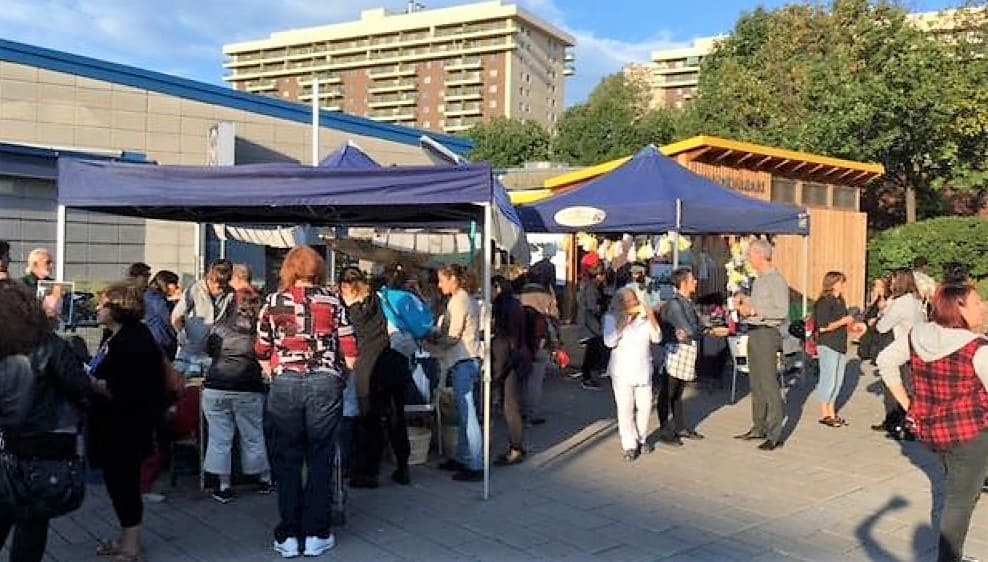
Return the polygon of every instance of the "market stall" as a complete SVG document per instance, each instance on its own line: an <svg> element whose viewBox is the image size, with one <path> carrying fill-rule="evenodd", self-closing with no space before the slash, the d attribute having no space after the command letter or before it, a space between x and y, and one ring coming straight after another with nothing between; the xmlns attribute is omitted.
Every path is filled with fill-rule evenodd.
<svg viewBox="0 0 988 562"><path fill-rule="evenodd" d="M57 274L63 276L65 256L65 208L72 208L151 219L197 222L283 225L302 224L332 226L414 226L483 224L483 326L489 325L491 294L491 260L494 242L510 247L513 241L500 241L495 217L521 231L512 207L504 208L507 197L488 164L463 164L455 167L423 166L350 169L307 167L291 164L268 164L220 167L154 166L69 159L59 160L59 208ZM485 498L489 496L490 422L490 361L484 361L484 432ZM484 330L485 351L489 349L490 330Z"/></svg>

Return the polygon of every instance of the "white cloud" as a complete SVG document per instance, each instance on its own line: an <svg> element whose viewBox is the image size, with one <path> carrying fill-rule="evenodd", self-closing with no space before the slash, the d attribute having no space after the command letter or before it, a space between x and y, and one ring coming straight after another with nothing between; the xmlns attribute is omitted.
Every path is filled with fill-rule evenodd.
<svg viewBox="0 0 988 562"><path fill-rule="evenodd" d="M349 0L345 2L315 2L308 0L242 0L232 3L215 0L147 0L137 3L130 0L6 0L0 14L0 37L12 40L169 73L213 83L221 83L223 56L221 50L223 44L265 37L273 31L345 21L357 18L361 10L384 5L396 9L404 7L404 1L384 0ZM573 29L566 25L565 14L552 0L518 0L527 10L573 34L577 41L576 54L577 74L567 82L567 104L582 101L603 76L617 71L628 62L647 60L652 50L680 46L667 34L658 34L643 41L630 41L600 36L593 31ZM431 8L463 3L455 0L432 0L425 3Z"/></svg>

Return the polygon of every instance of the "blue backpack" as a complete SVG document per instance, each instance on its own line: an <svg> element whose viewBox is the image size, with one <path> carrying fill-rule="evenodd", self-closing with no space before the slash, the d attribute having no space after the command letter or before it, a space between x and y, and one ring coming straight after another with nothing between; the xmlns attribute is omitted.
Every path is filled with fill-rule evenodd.
<svg viewBox="0 0 988 562"><path fill-rule="evenodd" d="M407 291L383 288L378 293L382 303L383 310L388 321L399 330L411 335L415 340L421 340L432 332L434 325L434 317L429 308L414 294Z"/></svg>

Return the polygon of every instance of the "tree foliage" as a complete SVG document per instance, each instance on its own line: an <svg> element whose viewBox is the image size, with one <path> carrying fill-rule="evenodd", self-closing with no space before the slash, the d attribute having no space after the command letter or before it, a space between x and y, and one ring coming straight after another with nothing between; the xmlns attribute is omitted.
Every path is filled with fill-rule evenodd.
<svg viewBox="0 0 988 562"><path fill-rule="evenodd" d="M586 102L572 106L561 117L552 146L553 158L577 164L591 165L633 154L648 144L661 144L674 139L677 119L671 111L649 109L648 100L649 94L643 84L629 79L621 73L605 77L591 94Z"/></svg>
<svg viewBox="0 0 988 562"><path fill-rule="evenodd" d="M973 32L949 37L926 33L906 21L906 9L885 0L836 0L830 5L792 5L773 10L758 9L741 17L732 33L704 60L694 110L696 119L708 133L777 146L857 160L883 162L890 182L904 191L915 189L921 202L928 202L923 214L937 213L935 191L945 186L964 188L983 186L985 157L988 153L988 59L984 58L986 43L977 37L983 27L980 21L966 23Z"/></svg>
<svg viewBox="0 0 988 562"><path fill-rule="evenodd" d="M530 121L523 122L503 117L497 117L489 122L478 124L466 134L475 144L468 157L475 161L489 161L495 168L517 167L528 161L543 161L549 159L549 133L537 123Z"/></svg>
<svg viewBox="0 0 988 562"><path fill-rule="evenodd" d="M978 217L942 217L901 226L884 231L875 236L869 243L868 276L873 278L900 267L910 267L915 258L921 256L929 259L931 276L941 279L944 264L956 262L968 265L972 278L979 279L988 277L988 221Z"/></svg>

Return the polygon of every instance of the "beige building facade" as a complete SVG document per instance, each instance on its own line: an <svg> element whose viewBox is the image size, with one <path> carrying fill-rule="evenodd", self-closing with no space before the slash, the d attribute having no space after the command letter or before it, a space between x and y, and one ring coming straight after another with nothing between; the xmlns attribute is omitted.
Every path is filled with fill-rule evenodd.
<svg viewBox="0 0 988 562"><path fill-rule="evenodd" d="M695 98L702 60L712 52L721 36L695 38L688 47L654 51L649 62L628 65L625 69L626 75L650 84L653 93L652 100L653 107L668 107L681 108ZM921 30L941 37L946 41L950 41L955 34L964 32L966 27L975 21L979 11L984 14L984 8L979 9L952 9L936 12L911 13L907 16L907 20Z"/></svg>
<svg viewBox="0 0 988 562"><path fill-rule="evenodd" d="M381 9L365 10L358 21L272 33L269 38L227 45L223 49L229 74L223 78L237 90L311 103L316 80L321 107L363 116L374 120L451 133L462 132L481 122L500 116L535 121L551 129L563 112L565 77L573 73L572 36L513 4L489 1L439 9L421 9L413 2L405 12L394 13Z"/></svg>
<svg viewBox="0 0 988 562"><path fill-rule="evenodd" d="M57 159L62 156L109 158L177 165L206 165L208 134L220 122L234 125L234 160L238 164L280 161L312 162L311 112L308 107L233 90L28 45L0 40L0 238L12 242L14 266L20 268L32 247L56 248ZM66 278L96 284L121 278L126 264L142 260L156 269L169 269L187 277L194 276L201 256L196 255L196 225L111 216L68 209L67 213ZM381 165L432 163L419 145L423 131L390 125L346 115L322 113L318 154L323 157L347 141L357 144ZM470 145L462 140L435 134L433 138L456 152L466 152Z"/></svg>

